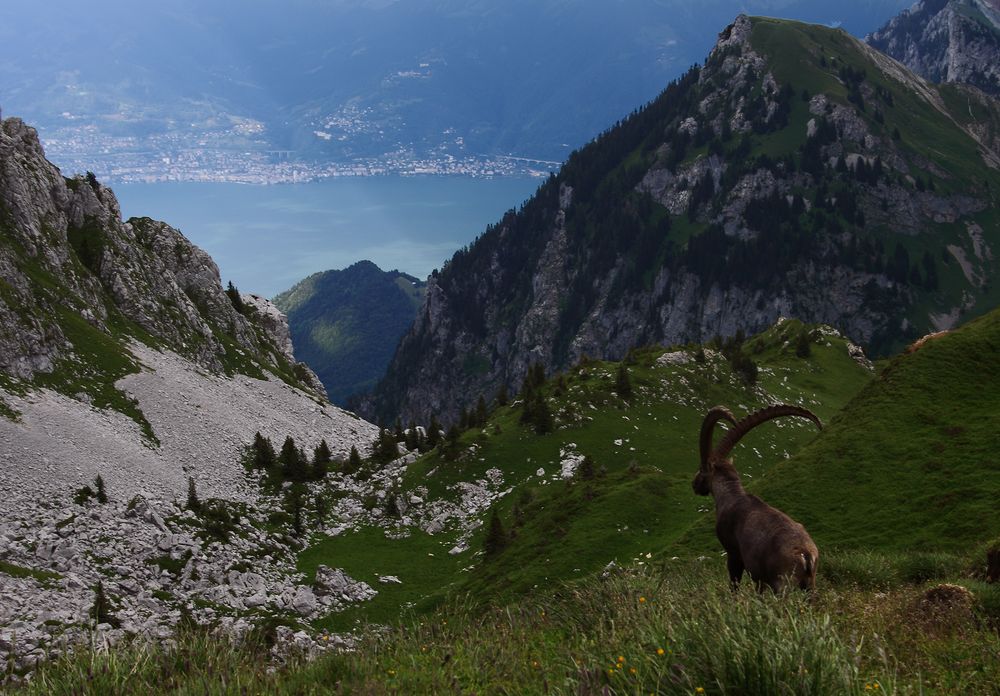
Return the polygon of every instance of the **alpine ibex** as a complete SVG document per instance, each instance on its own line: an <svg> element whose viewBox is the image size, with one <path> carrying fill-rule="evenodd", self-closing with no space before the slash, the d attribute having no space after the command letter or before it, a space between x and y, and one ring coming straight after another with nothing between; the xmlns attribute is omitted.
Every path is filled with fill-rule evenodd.
<svg viewBox="0 0 1000 696"><path fill-rule="evenodd" d="M740 439L756 426L780 416L798 416L810 419L821 429L822 424L818 417L807 409L781 404L758 410L738 422L729 410L721 406L714 407L705 415L700 434L700 468L692 483L694 493L704 496L711 494L715 499L717 536L727 553L728 571L734 587L739 583L744 572L748 572L760 590L767 585L778 593L790 579L800 589L813 589L819 554L816 546L802 525L744 490L738 473L728 456ZM728 420L733 425L714 450L712 442L714 427L721 420Z"/></svg>

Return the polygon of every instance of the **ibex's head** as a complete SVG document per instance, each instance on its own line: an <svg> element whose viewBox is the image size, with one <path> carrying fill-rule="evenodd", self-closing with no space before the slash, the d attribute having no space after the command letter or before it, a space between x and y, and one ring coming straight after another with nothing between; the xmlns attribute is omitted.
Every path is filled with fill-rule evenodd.
<svg viewBox="0 0 1000 696"><path fill-rule="evenodd" d="M700 435L700 451L701 461L699 470L692 483L693 490L698 495L706 496L712 492L712 480L719 467L728 464L727 458L740 439L756 426L774 418L785 416L798 416L810 419L822 430L822 423L816 415L804 408L783 404L779 404L756 411L738 422L729 410L721 406L710 409L703 422ZM721 420L727 420L733 426L715 448L712 443L714 427ZM725 470L732 470L731 477L736 475L730 464Z"/></svg>
<svg viewBox="0 0 1000 696"><path fill-rule="evenodd" d="M696 495L706 496L711 493L711 485L714 468L713 454L713 446L712 442L715 424L720 420L724 419L734 426L738 423L732 413L726 408L722 406L717 406L709 410L703 421L700 434L700 468L692 483L692 487Z"/></svg>

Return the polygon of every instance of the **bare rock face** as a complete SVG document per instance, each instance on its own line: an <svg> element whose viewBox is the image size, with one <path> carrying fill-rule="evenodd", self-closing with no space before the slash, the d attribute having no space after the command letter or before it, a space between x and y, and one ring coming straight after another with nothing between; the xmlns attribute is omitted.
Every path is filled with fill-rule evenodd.
<svg viewBox="0 0 1000 696"><path fill-rule="evenodd" d="M226 371L237 358L234 350L267 368L292 370L304 386L325 399L321 385L306 367L296 366L285 318L264 299L252 299L240 309L223 291L218 268L210 256L169 225L145 217L122 222L119 205L112 191L91 176L66 179L44 156L36 131L14 117L0 127L0 371L19 379L30 379L37 373L53 372L59 360L70 357L74 343L66 334L67 313L79 316L102 333L129 332L128 323L134 324L158 342L215 373ZM114 332L108 323L112 313L117 316Z"/></svg>
<svg viewBox="0 0 1000 696"><path fill-rule="evenodd" d="M866 38L869 44L904 64L914 72L933 82L941 83L952 82L968 84L994 95L1000 94L1000 15L996 3L984 0L922 0Z"/></svg>

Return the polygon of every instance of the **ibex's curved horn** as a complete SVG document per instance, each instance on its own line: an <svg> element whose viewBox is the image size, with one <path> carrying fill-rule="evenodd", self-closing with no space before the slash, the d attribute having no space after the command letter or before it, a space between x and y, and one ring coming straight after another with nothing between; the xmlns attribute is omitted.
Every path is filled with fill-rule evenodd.
<svg viewBox="0 0 1000 696"><path fill-rule="evenodd" d="M757 411L747 416L737 423L729 430L713 452L714 458L725 459L742 437L755 427L771 419L784 416L798 416L810 419L822 430L822 423L816 415L807 409L796 406L784 404L778 404Z"/></svg>
<svg viewBox="0 0 1000 696"><path fill-rule="evenodd" d="M735 426L737 422L735 417L726 407L720 406L716 406L709 410L704 419L701 427L700 440L700 452L701 462L700 466L702 471L706 470L708 466L709 455L712 449L712 441L715 424L720 420L726 420Z"/></svg>

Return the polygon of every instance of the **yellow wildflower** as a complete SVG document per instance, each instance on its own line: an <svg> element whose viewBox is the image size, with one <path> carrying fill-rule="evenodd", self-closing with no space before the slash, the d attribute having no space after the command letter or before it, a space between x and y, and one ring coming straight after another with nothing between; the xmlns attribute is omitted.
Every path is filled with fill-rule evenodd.
<svg viewBox="0 0 1000 696"><path fill-rule="evenodd" d="M640 596L639 598L639 602L642 603L643 603L647 600L646 599L644 596Z"/></svg>
<svg viewBox="0 0 1000 696"><path fill-rule="evenodd" d="M665 650L662 648L657 648L656 653L658 656L662 656L665 654Z"/></svg>
<svg viewBox="0 0 1000 696"><path fill-rule="evenodd" d="M617 662L620 663L624 663L626 660L624 656L620 656L617 658Z"/></svg>

